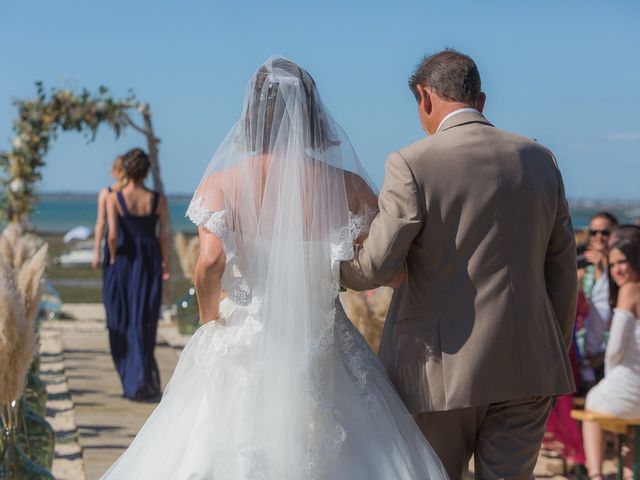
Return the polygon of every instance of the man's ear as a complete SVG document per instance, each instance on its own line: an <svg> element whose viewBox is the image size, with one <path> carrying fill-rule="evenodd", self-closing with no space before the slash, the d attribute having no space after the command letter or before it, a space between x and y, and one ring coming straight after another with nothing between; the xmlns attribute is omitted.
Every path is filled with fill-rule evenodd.
<svg viewBox="0 0 640 480"><path fill-rule="evenodd" d="M482 113L483 111L486 99L486 95L484 92L480 92L477 103L476 108L478 111Z"/></svg>
<svg viewBox="0 0 640 480"><path fill-rule="evenodd" d="M430 115L432 111L433 105L432 105L430 92L423 86L418 84L417 89L420 95L419 108L424 111L428 115Z"/></svg>

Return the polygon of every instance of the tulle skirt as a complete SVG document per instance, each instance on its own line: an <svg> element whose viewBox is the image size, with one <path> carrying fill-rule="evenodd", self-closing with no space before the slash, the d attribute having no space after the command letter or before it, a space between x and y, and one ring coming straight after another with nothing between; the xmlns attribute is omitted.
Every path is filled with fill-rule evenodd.
<svg viewBox="0 0 640 480"><path fill-rule="evenodd" d="M335 345L338 361L334 362L333 383L335 420L341 427L333 445L328 445L325 453L329 461L315 469L284 479L270 471L269 460L261 457L247 437L250 418L246 409L252 404L251 385L257 380L249 367L250 357L260 333L260 322L242 307L232 306L228 301L223 309L232 322L211 322L198 329L185 347L160 403L140 431L129 448L102 478L106 479L237 480L298 480L302 478L341 480L387 480L444 479L446 474L440 462L401 401L387 377L382 366L359 333L347 318L340 305L336 310L335 326L342 340Z"/></svg>

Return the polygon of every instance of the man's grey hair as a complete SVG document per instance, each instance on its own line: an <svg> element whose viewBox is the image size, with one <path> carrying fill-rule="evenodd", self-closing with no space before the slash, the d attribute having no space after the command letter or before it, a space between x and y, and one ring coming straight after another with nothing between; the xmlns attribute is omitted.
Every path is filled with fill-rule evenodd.
<svg viewBox="0 0 640 480"><path fill-rule="evenodd" d="M421 85L434 91L437 95L445 100L466 103L474 106L479 98L481 91L481 81L479 71L473 59L453 49L448 49L423 58L409 79L409 86L417 101L420 101L420 94L416 86Z"/></svg>

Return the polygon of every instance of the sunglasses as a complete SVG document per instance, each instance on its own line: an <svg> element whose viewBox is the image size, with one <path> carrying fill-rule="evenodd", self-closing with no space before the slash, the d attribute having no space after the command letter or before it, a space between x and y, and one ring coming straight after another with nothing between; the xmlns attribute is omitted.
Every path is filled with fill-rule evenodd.
<svg viewBox="0 0 640 480"><path fill-rule="evenodd" d="M594 229L589 229L589 234L592 236L596 236L594 235L600 234L603 236L609 236L611 232L609 229L604 229L600 230Z"/></svg>

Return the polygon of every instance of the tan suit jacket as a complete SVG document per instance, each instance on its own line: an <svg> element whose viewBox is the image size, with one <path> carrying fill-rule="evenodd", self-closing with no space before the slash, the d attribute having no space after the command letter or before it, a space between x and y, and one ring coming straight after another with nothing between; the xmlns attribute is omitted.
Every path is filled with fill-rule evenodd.
<svg viewBox="0 0 640 480"><path fill-rule="evenodd" d="M567 352L571 341L576 310L576 248L562 179L552 153L536 142L493 127L479 112L462 112L447 119L438 132L392 154L386 160L384 184L379 199L380 212L371 225L369 236L356 250L355 260L341 264L341 284L353 289L368 289L388 282L397 270L406 265L407 281L394 292L383 333L379 355L399 393L412 413L456 409L528 397L565 394L575 390Z"/></svg>

